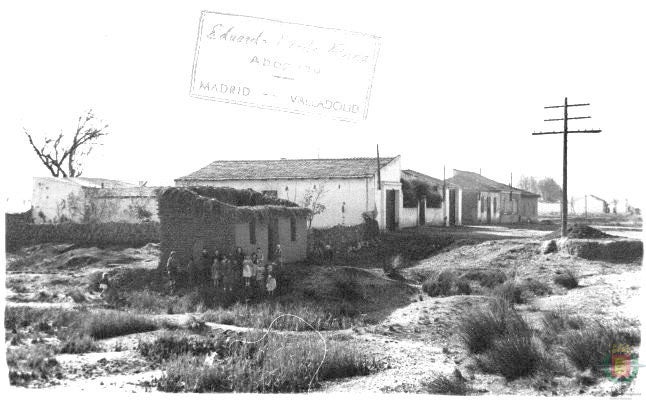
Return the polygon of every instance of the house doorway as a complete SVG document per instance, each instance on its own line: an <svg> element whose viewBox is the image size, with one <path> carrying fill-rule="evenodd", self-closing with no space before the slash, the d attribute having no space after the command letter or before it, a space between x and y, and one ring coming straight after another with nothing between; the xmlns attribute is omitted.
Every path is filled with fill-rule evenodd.
<svg viewBox="0 0 646 400"><path fill-rule="evenodd" d="M491 222L491 198L489 197L487 197L486 204L486 218L487 224L490 224Z"/></svg>
<svg viewBox="0 0 646 400"><path fill-rule="evenodd" d="M418 203L419 211L419 220L418 225L422 226L426 224L425 216L426 204L426 199L424 198Z"/></svg>
<svg viewBox="0 0 646 400"><path fill-rule="evenodd" d="M394 231L396 227L396 204L397 190L386 190L386 227L388 231Z"/></svg>
<svg viewBox="0 0 646 400"><path fill-rule="evenodd" d="M453 225L452 226L456 224L456 193L455 189L449 189L449 225Z"/></svg>
<svg viewBox="0 0 646 400"><path fill-rule="evenodd" d="M280 243L279 240L278 219L274 218L270 218L267 225L268 227L268 241L267 258L270 262L275 260L275 255L276 245Z"/></svg>
<svg viewBox="0 0 646 400"><path fill-rule="evenodd" d="M192 250L192 254L191 254L194 261L195 262L199 261L200 260L202 251L205 247L204 239L199 238L194 242Z"/></svg>

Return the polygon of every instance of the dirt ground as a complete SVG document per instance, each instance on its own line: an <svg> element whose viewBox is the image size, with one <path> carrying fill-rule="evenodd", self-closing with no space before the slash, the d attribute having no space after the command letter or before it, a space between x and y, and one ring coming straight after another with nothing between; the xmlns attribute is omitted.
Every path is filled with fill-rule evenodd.
<svg viewBox="0 0 646 400"><path fill-rule="evenodd" d="M544 254L540 251L541 237L558 227L541 225L524 225L516 227L488 226L445 228L420 228L421 233L432 235L448 234L465 240L434 256L401 271L411 289L408 299L393 299L393 305L379 322L337 331L324 332L325 336L350 335L363 352L381 360L385 368L371 375L326 382L320 390L325 393L346 392L424 392L421 383L440 374L451 375L457 370L466 378L474 394L557 395L607 395L618 389L617 384L603 379L593 385L583 388L575 382L575 377L559 377L549 388L539 387L528 377L509 382L500 376L480 372L454 332L460 315L483 301L481 294L430 297L422 292L419 277L445 268L460 272L479 270L498 270L518 279L532 279L548 284L551 294L536 297L517 307L528 321L537 323L542 312L560 308L583 317L607 319L640 328L638 298L640 290L641 263L614 263L582 259L563 252ZM157 267L158 249L153 244L137 249L104 249L44 245L7 255L6 306L57 307L68 309L102 307L104 300L87 288L97 274L116 268L153 268ZM138 341L163 333L159 330L97 341L102 351L83 354L57 354L56 358L63 370L63 378L31 384L53 390L95 390L124 392L144 392L157 390L149 384L162 373L158 365L145 360L136 350ZM568 290L553 283L554 275L565 268L573 270L580 278L579 287ZM180 324L200 317L200 313L154 316ZM609 225L607 232L613 235L642 233L635 228L624 229ZM207 324L213 330L245 330L249 329L219 324ZM380 268L369 271L376 277L384 277ZM59 254L66 254L62 263ZM623 394L631 394L631 387Z"/></svg>

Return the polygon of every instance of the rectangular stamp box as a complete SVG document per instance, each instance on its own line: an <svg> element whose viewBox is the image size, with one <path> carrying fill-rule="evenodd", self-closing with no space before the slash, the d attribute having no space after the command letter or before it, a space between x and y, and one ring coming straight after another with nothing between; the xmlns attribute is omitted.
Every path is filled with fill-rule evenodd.
<svg viewBox="0 0 646 400"><path fill-rule="evenodd" d="M203 11L201 15L192 73L190 95L197 98L225 102L302 114L312 114L355 123L366 118L374 73L380 45L380 37L354 32L245 16Z"/></svg>

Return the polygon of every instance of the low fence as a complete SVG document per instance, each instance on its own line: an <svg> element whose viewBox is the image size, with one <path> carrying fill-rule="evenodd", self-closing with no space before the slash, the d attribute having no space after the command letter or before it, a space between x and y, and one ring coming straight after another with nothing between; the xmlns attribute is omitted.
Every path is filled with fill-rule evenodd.
<svg viewBox="0 0 646 400"><path fill-rule="evenodd" d="M27 223L18 218L6 215L6 249L10 251L25 246L46 243L70 243L80 245L102 246L111 245L141 246L150 243L159 242L160 234L160 226L159 222L135 223L124 223L120 222L84 224L78 223L44 224Z"/></svg>

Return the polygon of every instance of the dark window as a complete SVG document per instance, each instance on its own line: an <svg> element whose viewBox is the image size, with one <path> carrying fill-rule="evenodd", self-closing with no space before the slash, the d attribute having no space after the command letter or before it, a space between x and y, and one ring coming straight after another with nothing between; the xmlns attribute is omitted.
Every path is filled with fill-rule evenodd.
<svg viewBox="0 0 646 400"><path fill-rule="evenodd" d="M480 200L481 202L481 212L483 213L485 209L485 198L481 196Z"/></svg>
<svg viewBox="0 0 646 400"><path fill-rule="evenodd" d="M277 191L275 190L264 190L266 191L262 191L262 194L266 196L277 198Z"/></svg>
<svg viewBox="0 0 646 400"><path fill-rule="evenodd" d="M497 198L494 198L493 207L493 212L496 213L497 211Z"/></svg>
<svg viewBox="0 0 646 400"><path fill-rule="evenodd" d="M291 241L296 241L297 231L296 222L296 218L294 217L290 217L290 225L291 237Z"/></svg>
<svg viewBox="0 0 646 400"><path fill-rule="evenodd" d="M256 228L255 219L249 222L249 230L250 244L256 244Z"/></svg>

